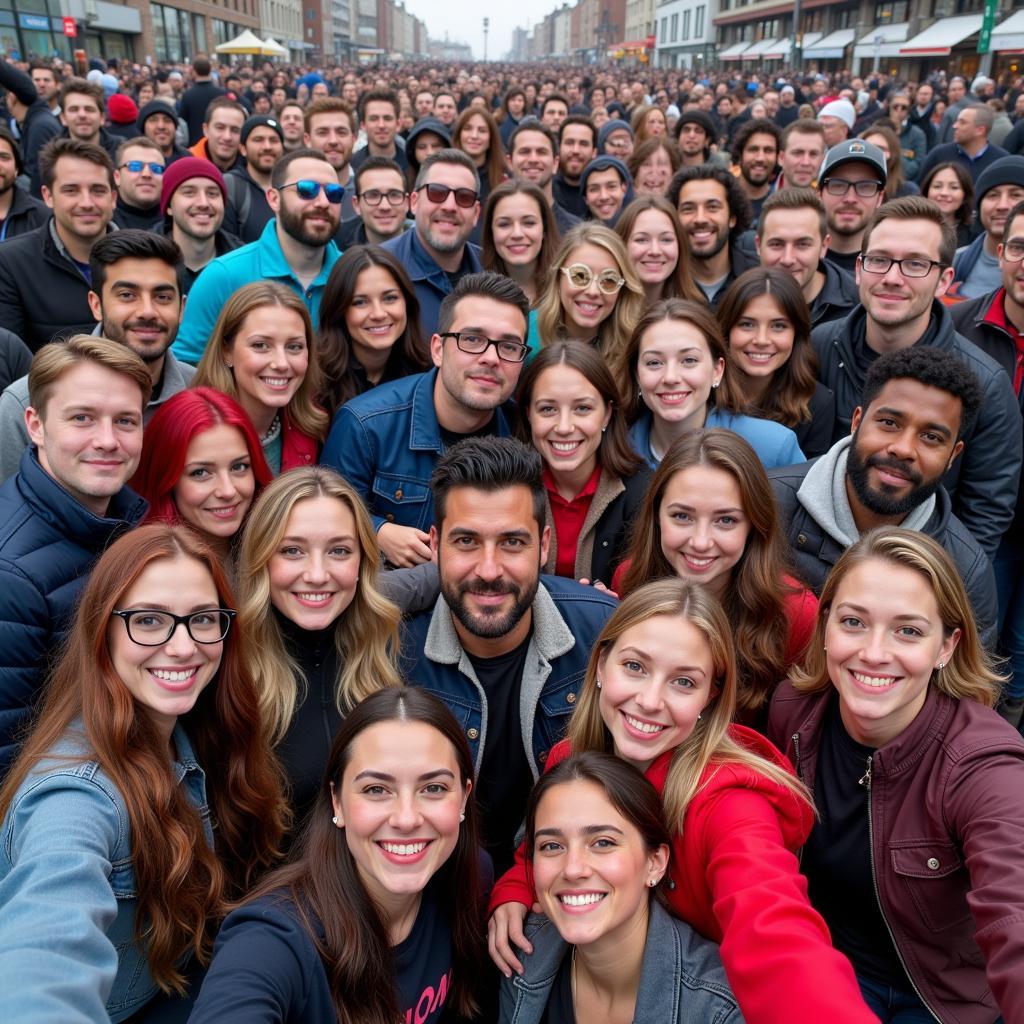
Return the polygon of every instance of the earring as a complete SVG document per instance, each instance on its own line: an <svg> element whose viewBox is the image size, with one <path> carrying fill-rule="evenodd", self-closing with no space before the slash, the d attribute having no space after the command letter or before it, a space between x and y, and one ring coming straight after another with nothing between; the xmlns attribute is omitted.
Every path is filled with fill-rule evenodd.
<svg viewBox="0 0 1024 1024"><path fill-rule="evenodd" d="M460 823L464 822L466 818L466 817L465 813L460 813L459 819Z"/></svg>
<svg viewBox="0 0 1024 1024"><path fill-rule="evenodd" d="M596 680L596 687L601 690L602 685L601 681L598 677Z"/></svg>
<svg viewBox="0 0 1024 1024"><path fill-rule="evenodd" d="M937 670L940 671L944 669L946 664L944 661L940 661L937 666Z"/></svg>
<svg viewBox="0 0 1024 1024"><path fill-rule="evenodd" d="M702 715L700 712L697 717L697 721L700 721L702 717Z"/></svg>
<svg viewBox="0 0 1024 1024"><path fill-rule="evenodd" d="M648 885L651 889L657 886L659 879L652 878L648 881Z"/></svg>
<svg viewBox="0 0 1024 1024"><path fill-rule="evenodd" d="M229 369L233 369L233 363L227 362L225 362L225 366Z"/></svg>
<svg viewBox="0 0 1024 1024"><path fill-rule="evenodd" d="M713 389L717 389L719 386L719 382L714 382L713 381L712 386Z"/></svg>
<svg viewBox="0 0 1024 1024"><path fill-rule="evenodd" d="M332 823L336 826L338 822L338 817L336 816L332 816Z"/></svg>

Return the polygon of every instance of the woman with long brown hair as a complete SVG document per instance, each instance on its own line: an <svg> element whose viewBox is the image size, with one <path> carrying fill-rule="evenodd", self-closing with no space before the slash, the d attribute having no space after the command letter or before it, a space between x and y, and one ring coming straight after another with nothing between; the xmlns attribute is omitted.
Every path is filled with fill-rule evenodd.
<svg viewBox="0 0 1024 1024"><path fill-rule="evenodd" d="M207 962L216 924L228 900L240 897L277 855L286 819L278 771L267 746L255 685L240 660L245 638L234 629L231 590L216 555L191 529L154 523L124 535L101 556L85 588L64 652L50 680L38 718L0 792L3 838L0 856L0 923L6 983L0 989L0 1019L123 1020L165 993L184 993L191 960Z"/></svg>
<svg viewBox="0 0 1024 1024"><path fill-rule="evenodd" d="M499 185L505 176L504 151L498 126L493 117L488 111L474 106L466 108L459 116L452 130L452 146L467 153L476 165L480 181L479 201L484 203L491 190Z"/></svg>
<svg viewBox="0 0 1024 1024"><path fill-rule="evenodd" d="M319 363L309 314L301 298L288 287L273 281L259 281L237 288L224 306L200 360L192 386L212 387L235 399L245 409L258 434L268 466L276 474L296 466L314 464L328 428L327 414L315 403L321 389Z"/></svg>
<svg viewBox="0 0 1024 1024"><path fill-rule="evenodd" d="M676 576L700 582L720 599L728 615L736 645L739 678L738 709L743 721L763 724L772 692L806 650L817 606L815 596L790 574L788 552L770 482L752 447L741 436L726 430L714 429L689 433L672 445L655 474L633 531L630 549L611 585L614 591L627 594L647 580Z"/></svg>
<svg viewBox="0 0 1024 1024"><path fill-rule="evenodd" d="M269 876L242 906L229 915L218 938L214 958L189 1024L391 1024L413 1020L427 1024L472 1017L478 1010L476 991L483 974L485 893L482 885L476 808L471 798L473 763L465 733L445 705L422 689L396 688L376 692L354 708L341 725L330 752L317 800L294 862Z"/></svg>
<svg viewBox="0 0 1024 1024"><path fill-rule="evenodd" d="M393 254L378 245L359 245L348 249L331 270L321 302L316 345L321 377L320 403L332 420L340 407L352 398L382 383L427 370L432 364L419 327L419 302L406 270Z"/></svg>
<svg viewBox="0 0 1024 1024"><path fill-rule="evenodd" d="M872 124L860 134L860 138L880 149L886 157L887 169L887 178L884 191L886 201L908 195L919 195L919 188L914 182L907 180L903 167L902 156L902 148L897 134L888 119Z"/></svg>
<svg viewBox="0 0 1024 1024"><path fill-rule="evenodd" d="M692 278L689 261L689 248L672 204L662 197L648 195L636 197L623 211L614 229L626 247L632 265L644 288L647 306L661 299L677 298L704 303L703 294Z"/></svg>
<svg viewBox="0 0 1024 1024"><path fill-rule="evenodd" d="M817 380L818 359L811 343L811 327L806 299L791 275L775 268L755 267L743 273L728 288L716 311L727 346L726 371L732 394L747 414L781 423L794 431L801 449L807 458L816 458L831 447L835 419L835 402L833 392Z"/></svg>

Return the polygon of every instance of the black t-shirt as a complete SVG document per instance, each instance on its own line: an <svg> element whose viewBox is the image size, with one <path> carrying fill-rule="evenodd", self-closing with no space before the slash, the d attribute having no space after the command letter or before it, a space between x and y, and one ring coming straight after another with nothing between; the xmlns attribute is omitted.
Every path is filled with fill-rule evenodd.
<svg viewBox="0 0 1024 1024"><path fill-rule="evenodd" d="M855 274L856 262L860 250L847 253L840 253L830 249L826 252L825 259L846 273L852 276Z"/></svg>
<svg viewBox="0 0 1024 1024"><path fill-rule="evenodd" d="M864 378L874 362L880 354L868 345L865 337L851 339L851 348L854 362L859 373Z"/></svg>
<svg viewBox="0 0 1024 1024"><path fill-rule="evenodd" d="M567 952L562 961L550 992L544 1015L540 1024L575 1024L576 1016L572 993L572 961L571 954Z"/></svg>
<svg viewBox="0 0 1024 1024"><path fill-rule="evenodd" d="M435 886L429 885L423 894L421 905L412 929L406 939L393 948L397 989L402 1017L423 1024L433 1024L443 1018L445 1000L451 985L451 936L449 923L440 914L435 893Z"/></svg>
<svg viewBox="0 0 1024 1024"><path fill-rule="evenodd" d="M493 658L484 658L468 655L487 700L487 714L485 744L475 795L481 812L485 847L493 860L496 875L500 876L512 864L515 836L525 816L526 801L533 784L533 776L523 745L520 708L522 678L531 636L513 650Z"/></svg>
<svg viewBox="0 0 1024 1024"><path fill-rule="evenodd" d="M496 417L492 416L488 423L475 431L467 433L460 433L451 431L439 425L440 434L444 448L447 449L462 440L469 438L492 436L496 435L497 429Z"/></svg>
<svg viewBox="0 0 1024 1024"><path fill-rule="evenodd" d="M823 916L831 932L834 946L850 959L856 972L880 983L906 992L913 988L903 968L882 914L873 879L869 838L869 789L862 782L874 750L851 739L842 722L837 696L833 695L826 717L818 757L814 796L820 815L805 846L801 866L808 879L810 902Z"/></svg>

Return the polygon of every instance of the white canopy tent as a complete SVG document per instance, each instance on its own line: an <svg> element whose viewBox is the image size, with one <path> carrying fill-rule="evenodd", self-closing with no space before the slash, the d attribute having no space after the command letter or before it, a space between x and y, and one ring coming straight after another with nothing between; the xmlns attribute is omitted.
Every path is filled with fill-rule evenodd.
<svg viewBox="0 0 1024 1024"><path fill-rule="evenodd" d="M245 54L260 55L264 52L265 43L250 30L246 29L234 39L221 44L214 48L217 54L231 55L241 55Z"/></svg>

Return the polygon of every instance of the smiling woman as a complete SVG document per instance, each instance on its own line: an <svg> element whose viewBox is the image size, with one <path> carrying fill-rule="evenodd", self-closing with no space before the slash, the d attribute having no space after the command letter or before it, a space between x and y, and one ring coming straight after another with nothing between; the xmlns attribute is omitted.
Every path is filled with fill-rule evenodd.
<svg viewBox="0 0 1024 1024"><path fill-rule="evenodd" d="M86 585L63 656L55 670L33 730L0 791L3 842L0 857L0 934L3 938L5 978L21 980L0 988L0 1019L121 1020L173 993L184 993L195 964L207 962L215 926L229 899L237 898L276 857L286 817L278 772L266 748L255 687L239 659L246 640L237 632L227 578L210 548L188 528L147 524L121 537L101 556Z"/></svg>
<svg viewBox="0 0 1024 1024"><path fill-rule="evenodd" d="M215 957L190 1020L191 1024L250 1024L255 1018L267 1024L369 1024L405 1020L436 1024L444 1017L472 1018L478 1009L475 994L482 977L482 921L485 898L477 840L477 812L471 797L473 765L464 731L444 705L423 690L396 687L369 696L347 716L333 743L315 805L293 863L268 877L251 898L228 918L219 935Z"/></svg>
<svg viewBox="0 0 1024 1024"><path fill-rule="evenodd" d="M218 319L193 380L193 386L212 387L236 399L248 415L257 432L267 462L274 473L315 462L319 445L326 433L327 415L314 403L320 387L320 373L309 314L301 298L282 284L265 281L242 286L229 298Z"/></svg>

